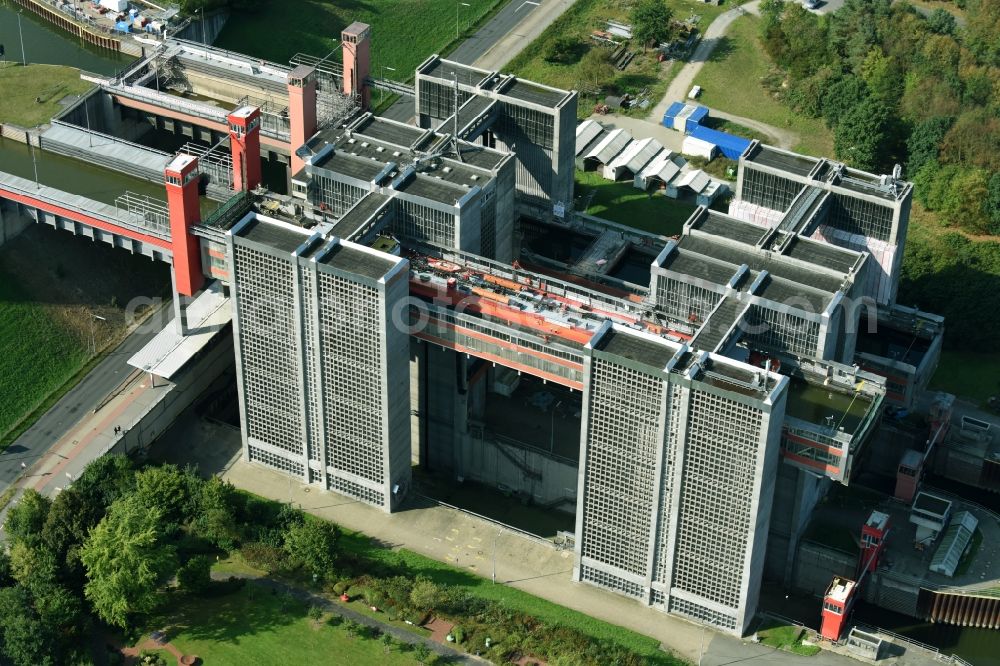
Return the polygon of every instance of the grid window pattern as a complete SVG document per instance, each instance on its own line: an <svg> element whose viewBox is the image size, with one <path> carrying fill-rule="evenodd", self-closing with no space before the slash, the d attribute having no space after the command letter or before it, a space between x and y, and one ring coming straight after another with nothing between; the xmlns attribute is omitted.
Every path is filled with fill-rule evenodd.
<svg viewBox="0 0 1000 666"><path fill-rule="evenodd" d="M378 491L333 475L329 475L329 487L333 490L373 505L381 507L385 504L385 497L384 493Z"/></svg>
<svg viewBox="0 0 1000 666"><path fill-rule="evenodd" d="M305 457L304 444L305 438L300 419L300 397L302 388L299 384L297 337L295 329L293 271L291 261L272 256L242 245L234 247L235 295L239 303L239 344L242 363L248 437Z"/></svg>
<svg viewBox="0 0 1000 666"><path fill-rule="evenodd" d="M796 195L803 189L803 185L791 180L752 168L751 164L744 164L741 198L751 203L775 210L787 211Z"/></svg>
<svg viewBox="0 0 1000 666"><path fill-rule="evenodd" d="M819 323L808 320L789 312L782 312L754 304L750 307L745 317L748 324L745 338L751 346L794 354L800 356L815 357L819 343Z"/></svg>
<svg viewBox="0 0 1000 666"><path fill-rule="evenodd" d="M457 225L456 215L418 204L412 201L400 200L398 206L396 215L392 223L393 233L415 240L428 241L441 246L449 248L457 246L455 229Z"/></svg>
<svg viewBox="0 0 1000 666"><path fill-rule="evenodd" d="M661 607L665 607L666 597L665 593L654 589L651 594L651 599L652 605Z"/></svg>
<svg viewBox="0 0 1000 666"><path fill-rule="evenodd" d="M322 173L318 173L313 176L312 183L313 190L311 202L319 206L324 207L337 216L342 216L363 197L367 194L367 190L331 178Z"/></svg>
<svg viewBox="0 0 1000 666"><path fill-rule="evenodd" d="M582 580L620 593L634 598L641 599L645 599L645 588L638 584L626 580L614 575L592 567L582 566L580 574Z"/></svg>
<svg viewBox="0 0 1000 666"><path fill-rule="evenodd" d="M501 105L502 112L499 124L499 131L500 135L517 136L522 136L532 143L550 151L554 146L554 134L555 116L535 110L506 102Z"/></svg>
<svg viewBox="0 0 1000 666"><path fill-rule="evenodd" d="M891 237L892 231L893 211L890 207L835 192L833 199L833 204L826 219L826 223L834 228L848 233L857 234L883 241L888 241Z"/></svg>
<svg viewBox="0 0 1000 666"><path fill-rule="evenodd" d="M455 91L453 85L444 85L423 78L419 79L420 105L419 113L437 119L449 118L454 112L454 103ZM460 106L471 97L473 94L459 88L458 95Z"/></svg>
<svg viewBox="0 0 1000 666"><path fill-rule="evenodd" d="M698 621L732 631L736 630L736 618L717 611L689 601L671 597L669 611L675 613L682 615Z"/></svg>
<svg viewBox="0 0 1000 666"><path fill-rule="evenodd" d="M748 541L755 527L757 499L754 494L754 476L760 451L759 438L763 419L759 409L708 392L694 389L691 393L686 444L684 453L683 490L680 501L672 586L734 609L741 607L742 582L749 573L744 568Z"/></svg>
<svg viewBox="0 0 1000 666"><path fill-rule="evenodd" d="M307 404L308 454L310 460L321 461L319 437L321 433L320 424L320 392L317 377L318 354L313 343L314 329L314 307L315 297L311 277L311 271L299 266L301 300L303 304L302 323L304 346L305 399Z"/></svg>
<svg viewBox="0 0 1000 666"><path fill-rule="evenodd" d="M376 289L347 279L325 273L319 273L320 338L323 352L324 413L327 465L378 483L386 483L383 450L384 435L382 385L384 370L382 366L382 337L376 333L381 330L378 306L380 298Z"/></svg>
<svg viewBox="0 0 1000 666"><path fill-rule="evenodd" d="M497 232L496 223L496 198L493 191L484 194L482 199L481 218L481 255L491 259L496 259Z"/></svg>
<svg viewBox="0 0 1000 666"><path fill-rule="evenodd" d="M693 316L699 322L705 321L722 296L713 290L666 277L661 276L657 281L657 304L665 313L676 318L687 321Z"/></svg>
<svg viewBox="0 0 1000 666"><path fill-rule="evenodd" d="M672 384L668 388L667 445L664 449L664 460L661 483L658 513L660 523L654 565L653 579L664 584L671 564L668 558L669 543L673 537L669 522L672 514L673 492L680 480L678 479L679 469L676 463L676 449L675 444L679 439L683 423L682 399L685 389Z"/></svg>
<svg viewBox="0 0 1000 666"><path fill-rule="evenodd" d="M592 360L591 394L587 427L586 494L583 522L582 555L637 575L645 575L649 567L648 540L651 520L663 379L598 358Z"/></svg>
<svg viewBox="0 0 1000 666"><path fill-rule="evenodd" d="M300 477L303 475L304 468L301 463L293 461L260 448L251 445L248 447L250 460L287 473Z"/></svg>

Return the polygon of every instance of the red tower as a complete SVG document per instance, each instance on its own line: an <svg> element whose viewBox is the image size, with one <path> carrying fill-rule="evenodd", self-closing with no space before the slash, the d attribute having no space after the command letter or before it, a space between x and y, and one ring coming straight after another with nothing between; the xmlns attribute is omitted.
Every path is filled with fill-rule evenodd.
<svg viewBox="0 0 1000 666"><path fill-rule="evenodd" d="M370 89L367 83L370 73L371 60L370 53L370 39L371 29L369 25L361 22L354 22L342 31L343 85L343 90L346 95L358 94L362 109L367 110L370 104Z"/></svg>
<svg viewBox="0 0 1000 666"><path fill-rule="evenodd" d="M179 153L165 168L165 184L169 215L173 260L177 293L186 296L192 296L202 287L204 280L201 263L199 239L189 232L189 227L200 222L199 175L197 158Z"/></svg>
<svg viewBox="0 0 1000 666"><path fill-rule="evenodd" d="M261 182L260 123L260 112L259 108L248 106L243 106L229 114L228 118L233 169L233 188L238 191L246 191L255 189Z"/></svg>
<svg viewBox="0 0 1000 666"><path fill-rule="evenodd" d="M913 449L906 449L898 465L894 497L908 504L912 503L922 476L924 457L922 453Z"/></svg>
<svg viewBox="0 0 1000 666"><path fill-rule="evenodd" d="M871 573L876 570L884 548L884 540L890 529L890 515L879 511L872 511L868 519L862 527L860 559L858 569L859 583L867 573Z"/></svg>
<svg viewBox="0 0 1000 666"><path fill-rule="evenodd" d="M314 69L300 64L288 74L290 143L291 153L290 160L291 174L295 175L304 167L304 161L296 153L312 136L316 132L317 126L316 94L317 86Z"/></svg>
<svg viewBox="0 0 1000 666"><path fill-rule="evenodd" d="M856 582L840 577L834 577L824 597L822 613L820 634L825 638L832 641L838 641L843 633L845 625L855 600Z"/></svg>

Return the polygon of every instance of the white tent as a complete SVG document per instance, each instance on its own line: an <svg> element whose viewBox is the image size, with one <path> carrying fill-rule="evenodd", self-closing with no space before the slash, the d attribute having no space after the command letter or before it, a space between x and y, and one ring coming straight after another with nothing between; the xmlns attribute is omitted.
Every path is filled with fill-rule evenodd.
<svg viewBox="0 0 1000 666"><path fill-rule="evenodd" d="M662 144L652 138L647 138L638 141L634 141L608 164L604 165L603 174L605 179L616 181L625 176L633 177L643 169L663 148Z"/></svg>
<svg viewBox="0 0 1000 666"><path fill-rule="evenodd" d="M713 159L718 149L716 145L692 136L686 136L683 141L682 146L682 152L686 155L700 157L710 160Z"/></svg>

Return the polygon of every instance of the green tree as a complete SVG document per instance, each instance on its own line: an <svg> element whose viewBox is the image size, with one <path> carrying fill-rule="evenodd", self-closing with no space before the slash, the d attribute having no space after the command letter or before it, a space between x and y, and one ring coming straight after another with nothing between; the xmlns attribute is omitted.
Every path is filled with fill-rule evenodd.
<svg viewBox="0 0 1000 666"><path fill-rule="evenodd" d="M72 489L81 494L85 507L99 507L99 516L103 516L109 506L116 500L133 491L135 480L135 473L132 463L127 457L120 455L105 455L90 463L73 485Z"/></svg>
<svg viewBox="0 0 1000 666"><path fill-rule="evenodd" d="M234 550L242 537L237 518L239 502L236 492L231 484L213 476L203 483L200 487L194 526L196 533L220 548L227 551Z"/></svg>
<svg viewBox="0 0 1000 666"><path fill-rule="evenodd" d="M868 99L869 93L867 86L863 80L853 75L847 75L832 83L824 93L822 105L824 119L828 127L835 128L842 118L853 109L859 106Z"/></svg>
<svg viewBox="0 0 1000 666"><path fill-rule="evenodd" d="M410 602L413 607L421 611L429 611L435 609L442 601L444 596L440 587L429 579L420 577L416 580L410 593Z"/></svg>
<svg viewBox="0 0 1000 666"><path fill-rule="evenodd" d="M19 542L34 543L41 540L42 531L52 503L48 498L29 488L23 494L20 500L9 509L5 527L8 539L13 543Z"/></svg>
<svg viewBox="0 0 1000 666"><path fill-rule="evenodd" d="M184 524L194 514L194 502L192 488L197 489L200 481L191 473L170 464L146 468L135 474L135 494L145 505L158 507L161 511L164 524L172 527Z"/></svg>
<svg viewBox="0 0 1000 666"><path fill-rule="evenodd" d="M174 546L162 543L162 508L146 504L137 496L132 495L115 502L104 519L92 530L80 553L88 578L84 593L100 617L109 624L126 627L130 615L147 613L157 606L159 585L178 568Z"/></svg>
<svg viewBox="0 0 1000 666"><path fill-rule="evenodd" d="M616 71L611 61L609 50L597 47L593 48L584 55L577 67L578 87L582 92L598 95L613 78Z"/></svg>
<svg viewBox="0 0 1000 666"><path fill-rule="evenodd" d="M989 180L987 198L984 204L985 211L990 223L990 234L1000 234L1000 171L993 174Z"/></svg>
<svg viewBox="0 0 1000 666"><path fill-rule="evenodd" d="M837 157L856 168L868 171L876 171L884 165L891 140L890 111L882 104L871 100L867 100L845 114L835 128L834 135L834 146Z"/></svg>
<svg viewBox="0 0 1000 666"><path fill-rule="evenodd" d="M203 593L211 586L211 568L212 560L207 556L195 556L177 570L177 582L181 589L197 594Z"/></svg>
<svg viewBox="0 0 1000 666"><path fill-rule="evenodd" d="M331 574L335 560L337 543L339 539L339 530L332 524L319 520L308 520L301 523L293 524L285 534L284 548L291 557L299 561L317 578L321 579Z"/></svg>
<svg viewBox="0 0 1000 666"><path fill-rule="evenodd" d="M631 16L633 37L641 43L644 49L651 43L656 44L669 41L674 32L672 24L673 13L664 0L639 0L632 10Z"/></svg>
<svg viewBox="0 0 1000 666"><path fill-rule="evenodd" d="M912 179L916 174L927 162L938 160L941 142L951 125L952 119L947 117L932 117L915 125L907 141L908 160L907 165L907 172Z"/></svg>
<svg viewBox="0 0 1000 666"><path fill-rule="evenodd" d="M954 35L957 27L955 17L944 9L940 8L935 8L927 17L927 25L934 33L945 35Z"/></svg>
<svg viewBox="0 0 1000 666"><path fill-rule="evenodd" d="M2 635L4 655L18 666L53 666L59 663L53 649L57 642L57 637L33 610L33 602L30 592L21 585L0 589L0 631Z"/></svg>
<svg viewBox="0 0 1000 666"><path fill-rule="evenodd" d="M576 62L580 57L585 47L578 38L567 35L562 35L554 39L549 43L545 57L546 61L557 63L566 64Z"/></svg>

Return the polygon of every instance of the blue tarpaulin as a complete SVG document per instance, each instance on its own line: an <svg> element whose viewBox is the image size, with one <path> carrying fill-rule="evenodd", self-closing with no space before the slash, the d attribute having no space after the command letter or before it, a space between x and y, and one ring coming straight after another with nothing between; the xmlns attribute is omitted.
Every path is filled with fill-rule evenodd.
<svg viewBox="0 0 1000 666"><path fill-rule="evenodd" d="M116 22L115 30L123 33L127 33L131 32L131 26L128 22L122 21Z"/></svg>
<svg viewBox="0 0 1000 666"><path fill-rule="evenodd" d="M701 121L708 117L709 113L709 109L702 106L696 106L689 116L685 119L685 128L684 130L686 134L691 134L693 130L701 124Z"/></svg>
<svg viewBox="0 0 1000 666"><path fill-rule="evenodd" d="M751 143L750 139L747 139L723 132L715 130L699 125L692 130L689 134L694 137L716 145L726 158L733 160L737 160Z"/></svg>

